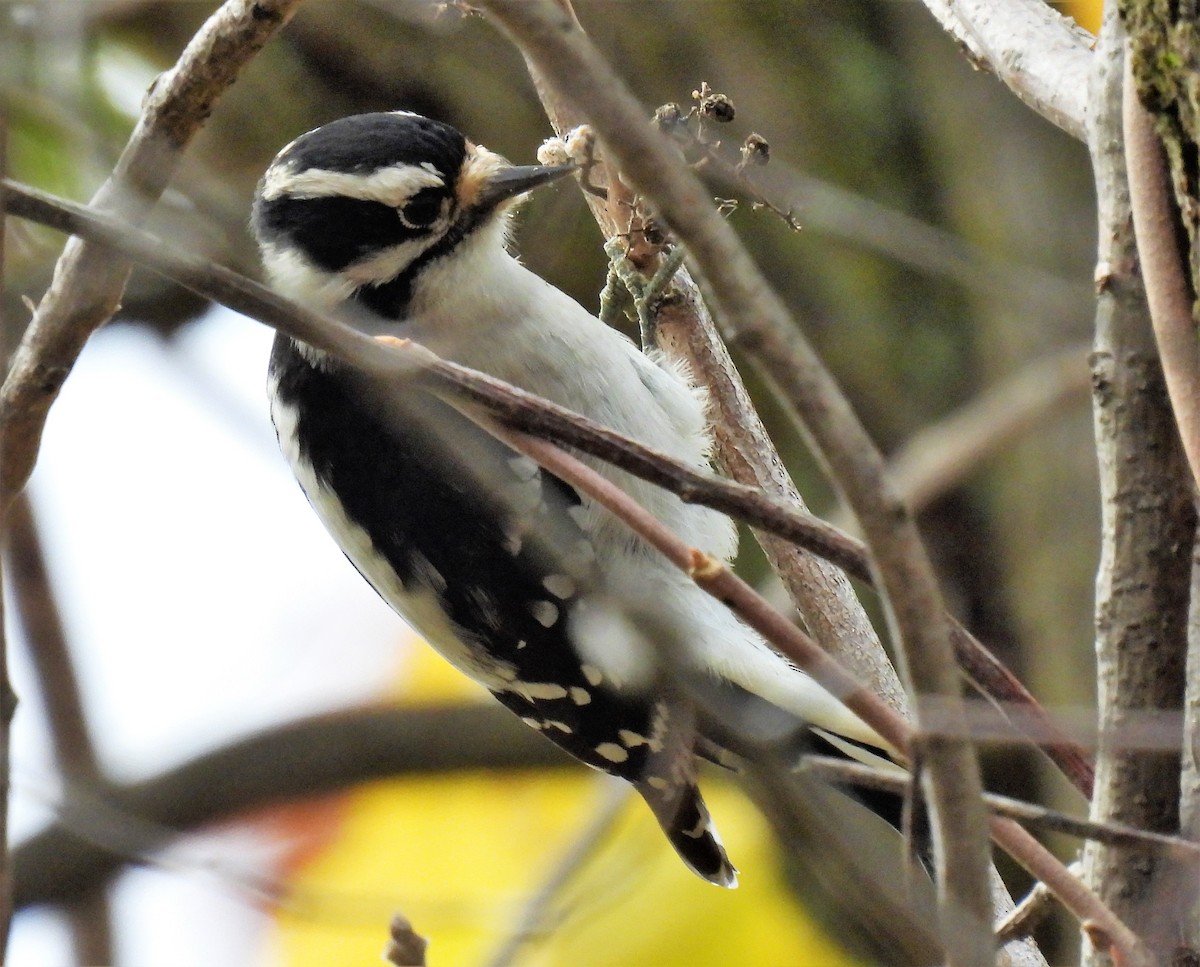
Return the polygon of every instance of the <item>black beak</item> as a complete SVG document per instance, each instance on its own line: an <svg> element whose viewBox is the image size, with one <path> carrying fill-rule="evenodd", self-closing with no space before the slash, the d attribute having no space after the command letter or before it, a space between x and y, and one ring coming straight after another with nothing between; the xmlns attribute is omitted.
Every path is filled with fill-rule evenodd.
<svg viewBox="0 0 1200 967"><path fill-rule="evenodd" d="M477 197L473 207L483 211L491 210L504 201L559 179L577 170L577 166L572 164L567 165L525 166L516 166L505 168L490 176Z"/></svg>

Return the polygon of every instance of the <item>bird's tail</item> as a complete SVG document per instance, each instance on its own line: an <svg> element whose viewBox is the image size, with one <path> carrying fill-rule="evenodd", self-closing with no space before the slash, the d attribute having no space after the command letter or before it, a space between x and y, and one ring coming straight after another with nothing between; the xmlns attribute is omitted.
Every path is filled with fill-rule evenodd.
<svg viewBox="0 0 1200 967"><path fill-rule="evenodd" d="M699 876L716 885L731 889L737 886L737 871L730 861L698 788L693 783L663 789L664 782L660 779L657 786L651 779L638 783L636 787L648 804L670 842L686 865Z"/></svg>

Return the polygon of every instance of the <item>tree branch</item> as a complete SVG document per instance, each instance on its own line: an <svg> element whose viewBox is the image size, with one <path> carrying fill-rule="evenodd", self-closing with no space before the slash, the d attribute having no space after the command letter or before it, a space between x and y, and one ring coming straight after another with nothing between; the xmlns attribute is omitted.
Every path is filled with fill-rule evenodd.
<svg viewBox="0 0 1200 967"><path fill-rule="evenodd" d="M890 460L893 484L915 511L920 512L940 495L957 485L985 459L1069 402L1082 402L1091 379L1084 346L1075 346L1035 359L994 386L988 388L952 414L913 435Z"/></svg>
<svg viewBox="0 0 1200 967"><path fill-rule="evenodd" d="M136 224L147 214L166 186L185 147L211 113L215 101L235 80L239 72L291 15L299 0L227 0L192 39L173 69L160 76L149 93L143 113L113 173L96 194L92 204ZM55 276L17 350L0 393L0 516L15 494L23 488L35 464L47 414L88 337L117 310L129 271L128 263L111 250L93 248L80 241L70 242L56 266Z"/></svg>
<svg viewBox="0 0 1200 967"><path fill-rule="evenodd" d="M1081 141L1087 138L1087 83L1093 39L1090 34L1040 0L922 0L941 26L960 46L975 66L994 73L1018 98L1055 125Z"/></svg>
<svg viewBox="0 0 1200 967"><path fill-rule="evenodd" d="M72 205L48 203L40 194L10 186L8 203L15 210L40 213L43 220L69 231L82 230L165 273L202 294L221 295L228 306L244 310L294 336L376 375L398 377L432 376L434 387L485 404L517 426L513 413L530 411L534 430L564 416L552 406L477 373L446 363L410 343L405 350L388 349L338 322L313 315L240 276L176 252L153 237ZM740 602L748 619L771 641L788 643L789 653L819 679L825 680L886 737L895 736L906 749L913 734L905 721L872 693L858 684L796 626L770 609L718 562L679 544L663 548L722 599ZM23 903L65 899L75 889L110 871L120 861L103 851L80 847L82 859L65 885L61 877L61 860L50 884L36 879L63 847L66 830L54 829L21 847L17 861L21 877L34 877L32 887L19 880L18 900ZM213 809L206 798L177 788L206 790L217 783L206 777L213 762L207 758L193 770L202 776L197 785L195 775L165 777L146 787L120 791L120 808L131 812L165 810L168 816L156 823L191 827L212 817ZM275 786L263 793L261 782L250 769L250 790L221 790L221 795L240 797L216 811L248 807L278 792ZM1039 847L1002 828L996 831L997 842L1021 852L1026 865L1046 865ZM269 762L282 762L285 772L302 771L290 758L298 754L312 755L312 739L305 733L297 744L302 752L270 751ZM220 761L219 775L239 775L252 756L240 748L218 754L235 761ZM304 792L314 792L354 780L329 766L329 772L318 774L315 789L306 773ZM563 452L527 435L521 445L552 461L574 460ZM954 736L955 722L961 723L961 711L955 703L945 721L948 736ZM161 829L137 850L152 849L170 832ZM1076 909L1089 910L1087 896L1073 900ZM571 479L563 463L552 462L553 470ZM586 428L586 422L576 416L572 434ZM652 534L658 523L651 517L644 522ZM269 773L260 779L279 784L280 778ZM422 748L429 752L429 739L421 738ZM400 755L392 738L387 748ZM527 728L516 733L532 739ZM511 748L512 735L501 738ZM303 730L305 723L288 729ZM1059 888L1070 894L1074 887Z"/></svg>
<svg viewBox="0 0 1200 967"><path fill-rule="evenodd" d="M484 407L507 425L583 451L678 494L685 501L711 507L806 548L868 584L874 580L864 544L778 498L712 474L703 473L614 432L586 418L482 374L439 359L413 345L390 352L341 323L315 315L236 273L183 253L155 237L92 210L9 182L9 208L17 215L118 248L123 254L201 295L333 353L372 373L426 379L434 388L455 393ZM948 617L956 658L974 685L993 698L1016 728L1037 742L1085 795L1090 796L1092 773L1088 753L1063 735L1014 675L955 620Z"/></svg>
<svg viewBox="0 0 1200 967"><path fill-rule="evenodd" d="M1102 544L1097 586L1096 627L1100 737L1092 818L1162 832L1177 831L1180 771L1178 713L1173 718L1168 747L1156 752L1128 748L1123 738L1134 715L1167 710L1178 712L1182 701L1195 518L1191 484L1167 394L1162 368L1157 356L1138 264L1152 289L1152 262L1166 253L1148 254L1151 238L1144 239L1136 203L1131 224L1130 197L1137 198L1135 184L1151 174L1133 143L1146 135L1130 128L1128 100L1134 88L1124 68L1125 41L1115 7L1109 8L1095 60L1090 141L1099 203L1099 296L1093 359L1094 416L1101 484ZM1158 960L1169 960L1177 945L1183 912L1176 901L1187 891L1173 873L1169 859L1144 847L1089 843L1084 852L1084 879L1127 922L1135 924ZM1108 964L1108 950L1092 952L1088 964ZM1125 157L1121 153L1123 99L1125 103ZM1197 882L1194 866L1187 875Z"/></svg>
<svg viewBox="0 0 1200 967"><path fill-rule="evenodd" d="M40 697L45 708L54 755L65 785L100 791L107 785L88 730L83 702L57 600L51 581L32 504L26 492L17 495L9 508L5 550L13 602L22 625ZM110 904L104 886L99 886L67 905L67 915L78 964L103 964L113 962Z"/></svg>
<svg viewBox="0 0 1200 967"><path fill-rule="evenodd" d="M808 510L767 432L689 271L682 265L673 278L668 297L658 299L652 309L657 345L668 357L683 364L696 384L706 389L714 440L713 461L727 477L772 496L801 511ZM769 532L754 531L754 535L805 624L821 644L898 711L906 714L906 701L898 676L851 584L832 558L821 560ZM638 200L601 151L592 170L608 191L604 199L585 191L583 195L605 238L621 238L632 263L649 276L660 264L662 251L636 230L640 225ZM527 52L522 50L549 118L560 136L586 120L576 105L563 98ZM578 28L570 0L555 0Z"/></svg>
<svg viewBox="0 0 1200 967"><path fill-rule="evenodd" d="M1166 855L1194 862L1200 858L1200 844L1175 836L1146 831L1126 824L1093 821L1077 817L1033 803L991 793L984 793L984 801L993 814L1020 821L1025 826L1044 831L1060 832L1075 837L1113 845L1132 845L1152 848ZM911 783L910 776L898 770L890 772L852 761L810 754L801 761L801 769L810 771L833 784L849 784L860 787L892 792L903 795Z"/></svg>
<svg viewBox="0 0 1200 967"><path fill-rule="evenodd" d="M414 773L444 773L458 770L567 767L573 763L567 755L496 704L414 709L368 708L314 717L267 730L203 755L144 782L109 788L99 795L70 789L57 822L14 848L15 906L71 901L99 885L125 863L145 860L180 834L268 804L334 792L360 782Z"/></svg>
<svg viewBox="0 0 1200 967"><path fill-rule="evenodd" d="M561 96L583 109L626 181L653 205L687 248L711 292L727 337L764 371L798 413L867 536L910 696L932 695L953 702L960 693L949 636L934 575L910 512L888 486L883 460L836 385L723 219L713 210L705 190L663 139L645 123L645 112L579 29L553 4L516 0L484 0L482 6L519 40L522 49ZM927 770L924 787L931 802L945 945L950 964L979 964L991 957L991 896L985 822L978 764L969 737L922 743Z"/></svg>
<svg viewBox="0 0 1200 967"><path fill-rule="evenodd" d="M1127 60L1123 99L1123 112L1128 189L1140 263L1154 333L1178 429L1193 478L1200 487L1200 354L1197 350L1197 333L1192 311L1193 298L1176 230L1179 221L1171 196L1170 175L1165 154L1148 112L1141 106Z"/></svg>
<svg viewBox="0 0 1200 967"><path fill-rule="evenodd" d="M910 758L919 734L904 719L867 688L858 683L810 637L776 611L722 562L688 546L620 489L574 457L546 441L516 432L495 429L483 421L480 425L611 511L705 590L732 608L740 617L858 715L902 755ZM992 839L1046 886L1083 924L1097 925L1128 967L1151 967L1152 961L1136 935L1092 892L1021 826L1003 817L992 817L989 822ZM920 749L929 748L929 737L924 737ZM953 906L957 900L951 897L942 902Z"/></svg>

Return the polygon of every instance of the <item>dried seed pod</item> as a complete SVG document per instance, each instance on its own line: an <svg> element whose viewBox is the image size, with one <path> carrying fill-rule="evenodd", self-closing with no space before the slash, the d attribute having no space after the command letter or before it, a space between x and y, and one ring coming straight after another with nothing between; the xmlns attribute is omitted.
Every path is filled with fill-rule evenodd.
<svg viewBox="0 0 1200 967"><path fill-rule="evenodd" d="M765 166L770 161L770 150L769 143L760 135L752 132L746 139L741 148L741 167L756 166Z"/></svg>
<svg viewBox="0 0 1200 967"><path fill-rule="evenodd" d="M666 134L671 134L687 124L687 116L680 105L674 102L669 102L658 107L655 111L652 122L656 128Z"/></svg>
<svg viewBox="0 0 1200 967"><path fill-rule="evenodd" d="M698 113L702 119L719 123L728 123L734 120L736 114L736 110L732 101L727 95L712 91L706 82L702 82L700 90L692 92L692 97L699 102Z"/></svg>

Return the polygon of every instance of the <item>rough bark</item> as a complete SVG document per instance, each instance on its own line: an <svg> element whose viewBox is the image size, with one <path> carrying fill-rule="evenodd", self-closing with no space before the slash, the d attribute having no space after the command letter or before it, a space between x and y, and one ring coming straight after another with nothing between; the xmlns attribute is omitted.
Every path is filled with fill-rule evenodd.
<svg viewBox="0 0 1200 967"><path fill-rule="evenodd" d="M1123 37L1115 14L1109 13L1093 78L1091 142L1099 202L1098 306L1093 359L1093 403L1102 497L1102 553L1097 581L1096 628L1100 738L1092 819L1127 823L1154 831L1171 832L1178 829L1180 766L1178 752L1131 749L1127 740L1129 723L1139 715L1181 708L1186 651L1192 539L1195 526L1190 484L1155 345L1137 259L1123 152L1120 118ZM1161 963L1170 960L1181 933L1180 907L1163 891L1179 886L1162 856L1144 848L1090 844L1085 851L1085 879L1114 910L1144 937ZM1086 963L1109 963L1109 956L1092 948Z"/></svg>

